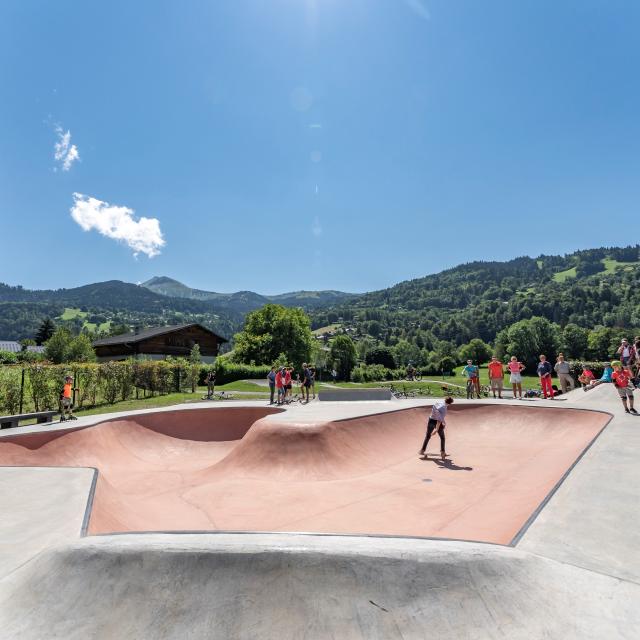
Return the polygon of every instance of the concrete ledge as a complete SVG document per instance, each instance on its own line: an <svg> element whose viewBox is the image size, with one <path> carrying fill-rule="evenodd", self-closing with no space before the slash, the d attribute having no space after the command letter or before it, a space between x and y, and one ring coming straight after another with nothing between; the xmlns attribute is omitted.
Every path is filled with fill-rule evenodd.
<svg viewBox="0 0 640 640"><path fill-rule="evenodd" d="M320 401L385 401L393 399L390 389L386 388L373 388L351 389L338 388L334 389L323 390L319 392L318 397Z"/></svg>

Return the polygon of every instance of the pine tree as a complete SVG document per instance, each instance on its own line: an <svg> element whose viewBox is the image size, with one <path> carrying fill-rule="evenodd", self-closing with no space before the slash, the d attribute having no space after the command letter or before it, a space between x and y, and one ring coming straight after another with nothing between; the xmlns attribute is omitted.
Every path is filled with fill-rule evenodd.
<svg viewBox="0 0 640 640"><path fill-rule="evenodd" d="M41 324L35 336L35 340L37 345L42 345L50 339L54 333L56 328L54 324L51 319L47 317Z"/></svg>

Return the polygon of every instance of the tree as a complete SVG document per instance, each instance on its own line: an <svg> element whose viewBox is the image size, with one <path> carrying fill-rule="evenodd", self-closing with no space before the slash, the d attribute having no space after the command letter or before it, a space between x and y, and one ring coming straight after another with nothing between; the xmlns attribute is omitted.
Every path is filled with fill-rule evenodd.
<svg viewBox="0 0 640 640"><path fill-rule="evenodd" d="M81 334L74 337L69 343L64 362L75 362L79 363L84 362L93 362L96 358L95 353L90 339L86 334Z"/></svg>
<svg viewBox="0 0 640 640"><path fill-rule="evenodd" d="M585 359L587 356L588 338L589 334L588 330L572 323L568 323L565 327L562 333L562 347L566 357L574 359Z"/></svg>
<svg viewBox="0 0 640 640"><path fill-rule="evenodd" d="M235 335L234 360L248 364L272 364L282 352L287 356L288 361L297 365L310 360L313 337L308 316L299 308L288 308L275 304L268 304L263 307L248 314L246 318L243 331Z"/></svg>
<svg viewBox="0 0 640 640"><path fill-rule="evenodd" d="M90 340L87 335L81 334L74 337L69 330L63 327L59 327L45 345L45 358L56 364L75 362L90 362L95 360L95 354Z"/></svg>
<svg viewBox="0 0 640 640"><path fill-rule="evenodd" d="M72 337L68 329L60 326L53 334L45 344L45 358L55 364L59 364L67 361L66 358Z"/></svg>
<svg viewBox="0 0 640 640"><path fill-rule="evenodd" d="M525 362L530 368L534 366L540 354L546 355L548 360L552 362L556 359L559 336L558 327L542 317L534 317L519 321L511 325L504 331L499 334L498 340L501 344L499 352L504 351L506 356L514 355Z"/></svg>
<svg viewBox="0 0 640 640"><path fill-rule="evenodd" d="M339 335L332 341L330 354L331 358L335 365L339 377L344 380L349 380L351 372L356 363L356 351L355 346L351 338L346 335Z"/></svg>
<svg viewBox="0 0 640 640"><path fill-rule="evenodd" d="M199 344L195 343L190 351L189 362L189 368L188 372L189 376L189 382L191 386L191 392L195 393L198 381L202 359Z"/></svg>
<svg viewBox="0 0 640 640"><path fill-rule="evenodd" d="M46 342L52 337L54 333L56 328L54 324L51 319L47 317L41 324L35 336L35 340L37 345L42 345Z"/></svg>
<svg viewBox="0 0 640 640"><path fill-rule="evenodd" d="M379 347L368 352L365 360L366 364L378 364L390 369L396 369L396 364L392 350L386 347Z"/></svg>
<svg viewBox="0 0 640 640"><path fill-rule="evenodd" d="M490 360L493 352L491 346L478 338L474 338L468 343L459 347L459 357L461 361L471 360L477 364L482 364Z"/></svg>
<svg viewBox="0 0 640 640"><path fill-rule="evenodd" d="M420 349L415 345L404 339L398 341L393 350L395 354L395 359L398 366L407 366L409 363L416 364L420 356Z"/></svg>

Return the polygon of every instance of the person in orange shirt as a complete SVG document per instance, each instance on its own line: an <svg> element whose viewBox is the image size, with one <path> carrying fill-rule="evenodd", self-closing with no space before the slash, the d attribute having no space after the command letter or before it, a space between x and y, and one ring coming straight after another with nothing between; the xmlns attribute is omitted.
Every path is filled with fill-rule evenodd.
<svg viewBox="0 0 640 640"><path fill-rule="evenodd" d="M60 420L62 422L68 420L74 420L77 418L73 414L73 391L75 390L73 387L73 378L70 376L66 376L64 384L60 396L60 411L61 415Z"/></svg>
<svg viewBox="0 0 640 640"><path fill-rule="evenodd" d="M494 398L496 398L496 391L498 394L497 398L502 399L502 394L504 379L504 368L502 362L500 362L496 356L493 356L488 366L489 377L491 389Z"/></svg>

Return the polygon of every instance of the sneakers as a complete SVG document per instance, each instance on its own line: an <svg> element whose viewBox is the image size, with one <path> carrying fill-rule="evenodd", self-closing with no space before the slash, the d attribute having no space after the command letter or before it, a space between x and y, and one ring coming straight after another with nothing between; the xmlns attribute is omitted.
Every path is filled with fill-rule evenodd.
<svg viewBox="0 0 640 640"><path fill-rule="evenodd" d="M628 413L630 413L630 410L627 408L625 408L625 412Z"/></svg>
<svg viewBox="0 0 640 640"><path fill-rule="evenodd" d="M630 413L635 414L633 415L638 415L638 411L633 408L634 407L630 408Z"/></svg>

